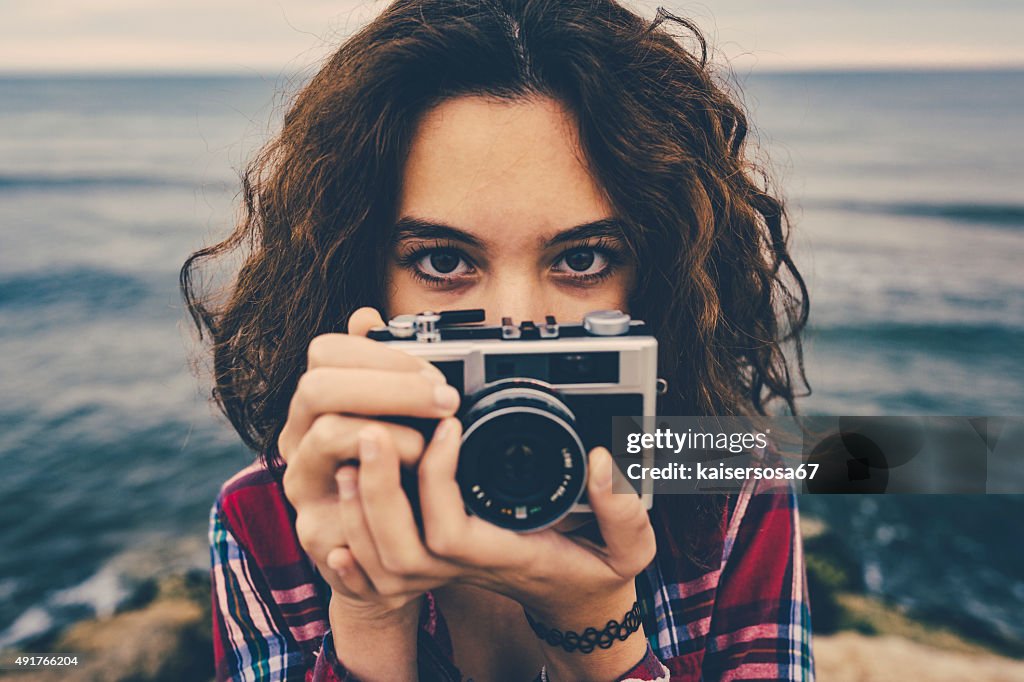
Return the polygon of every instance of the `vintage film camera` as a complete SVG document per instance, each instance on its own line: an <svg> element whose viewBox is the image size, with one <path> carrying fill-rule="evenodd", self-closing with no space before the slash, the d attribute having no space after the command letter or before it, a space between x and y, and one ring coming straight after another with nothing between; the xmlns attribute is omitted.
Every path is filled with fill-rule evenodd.
<svg viewBox="0 0 1024 682"><path fill-rule="evenodd" d="M587 454L594 446L612 447L612 416L654 416L657 390L657 343L644 324L619 311L594 311L577 324L560 324L550 315L539 325L527 320L517 324L505 317L500 326L483 326L483 309L398 316L370 331L367 336L432 362L463 397L458 414L463 426L457 478L467 510L493 524L520 532L540 530L558 522L569 513L591 511L586 502ZM650 482L639 492L648 509L651 505Z"/></svg>

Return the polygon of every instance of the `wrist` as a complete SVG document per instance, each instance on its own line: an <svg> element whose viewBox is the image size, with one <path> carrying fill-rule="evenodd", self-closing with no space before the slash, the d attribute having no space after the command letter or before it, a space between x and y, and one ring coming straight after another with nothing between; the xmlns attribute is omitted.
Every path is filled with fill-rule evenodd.
<svg viewBox="0 0 1024 682"><path fill-rule="evenodd" d="M636 600L635 584L632 580L620 586L602 591L571 595L563 593L546 596L532 595L520 602L528 613L535 619L553 627L578 631L594 625L602 626L610 619L618 619L631 608Z"/></svg>
<svg viewBox="0 0 1024 682"><path fill-rule="evenodd" d="M417 626L422 603L422 596L414 598L401 605L395 606L355 600L333 591L329 606L329 614L332 630L339 629L343 631L359 628L364 631L387 632Z"/></svg>
<svg viewBox="0 0 1024 682"><path fill-rule="evenodd" d="M631 670L645 655L648 647L645 632L633 609L637 604L635 588L631 581L628 585L605 594L571 604L548 603L536 609L524 607L537 625L533 625L534 632L538 634L538 642L545 659L548 679L553 681L586 679L591 680L614 680ZM568 642L572 650L567 652L563 642ZM560 631L555 635L550 634L555 630ZM588 636L587 628L593 629ZM547 634L547 639L540 632Z"/></svg>
<svg viewBox="0 0 1024 682"><path fill-rule="evenodd" d="M367 682L395 682L399 681L410 682L417 680L417 647L419 619L422 597L418 597L397 608L383 608L379 605L360 603L334 593L328 606L332 640L338 663L357 679Z"/></svg>
<svg viewBox="0 0 1024 682"><path fill-rule="evenodd" d="M568 653L578 651L583 654L588 654L597 649L608 649L618 641L625 641L642 626L640 602L634 602L631 608L619 619L609 619L603 627L589 626L581 632L570 630L564 631L550 627L536 620L526 611L526 620L536 635L550 646L560 647Z"/></svg>

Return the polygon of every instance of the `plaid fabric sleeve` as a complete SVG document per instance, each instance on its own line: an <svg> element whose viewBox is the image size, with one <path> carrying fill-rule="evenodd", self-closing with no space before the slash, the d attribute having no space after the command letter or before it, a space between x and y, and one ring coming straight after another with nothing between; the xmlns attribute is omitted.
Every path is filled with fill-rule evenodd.
<svg viewBox="0 0 1024 682"><path fill-rule="evenodd" d="M214 656L217 681L249 682L331 680L335 677L314 677L304 652L281 622L276 605L257 565L247 551L241 546L225 521L221 509L220 498L211 510L209 532L211 563Z"/></svg>
<svg viewBox="0 0 1024 682"><path fill-rule="evenodd" d="M292 515L280 487L264 470L250 465L226 483L211 510L209 530L211 565L214 654L217 682L231 680L327 682L359 682L337 658L327 612L329 588L303 552L294 531ZM436 682L461 682L461 677L453 664L451 638L430 593L426 594L419 624L418 660L420 679Z"/></svg>
<svg viewBox="0 0 1024 682"><path fill-rule="evenodd" d="M323 640L322 654L317 660L312 673L310 682L357 682L356 678L346 671L339 661L335 652L332 635L329 631Z"/></svg>
<svg viewBox="0 0 1024 682"><path fill-rule="evenodd" d="M658 658L649 644L644 658L629 671L618 678L616 682L667 682L670 678L669 670L665 666Z"/></svg>
<svg viewBox="0 0 1024 682"><path fill-rule="evenodd" d="M740 494L726 532L718 588L712 609L702 668L703 680L784 680L813 682L814 675L811 645L811 628L796 496L791 487L782 487L776 482L751 483L749 489Z"/></svg>
<svg viewBox="0 0 1024 682"><path fill-rule="evenodd" d="M630 670L615 680L615 682L669 682L669 671L655 654L652 648L648 645L647 651L642 659ZM544 668L532 682L551 682Z"/></svg>

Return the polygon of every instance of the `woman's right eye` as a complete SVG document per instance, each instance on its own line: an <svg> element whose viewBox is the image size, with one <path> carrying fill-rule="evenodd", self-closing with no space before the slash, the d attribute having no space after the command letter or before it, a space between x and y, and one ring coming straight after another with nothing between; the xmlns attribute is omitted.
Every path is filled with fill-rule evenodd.
<svg viewBox="0 0 1024 682"><path fill-rule="evenodd" d="M435 281L446 281L471 273L473 269L466 260L457 250L446 249L430 249L423 253L414 261L413 266L416 272L425 278Z"/></svg>

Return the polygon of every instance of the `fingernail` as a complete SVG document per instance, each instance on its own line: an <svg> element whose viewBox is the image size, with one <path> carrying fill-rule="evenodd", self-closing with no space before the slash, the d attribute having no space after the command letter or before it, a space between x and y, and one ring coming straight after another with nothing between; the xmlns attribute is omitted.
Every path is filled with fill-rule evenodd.
<svg viewBox="0 0 1024 682"><path fill-rule="evenodd" d="M453 426L452 422L446 419L441 421L440 421L434 432L433 439L436 442L443 442L450 436Z"/></svg>
<svg viewBox="0 0 1024 682"><path fill-rule="evenodd" d="M436 386L434 390L434 398L436 406L443 410L453 410L458 406L460 398L457 390L451 386L447 384Z"/></svg>
<svg viewBox="0 0 1024 682"><path fill-rule="evenodd" d="M352 473L347 471L343 471L336 474L336 479L339 492L339 497L343 500L350 500L354 498L356 494L356 484L355 479Z"/></svg>
<svg viewBox="0 0 1024 682"><path fill-rule="evenodd" d="M433 365L429 365L429 366L421 370L420 373L429 380L438 384L446 384L447 382L445 375Z"/></svg>
<svg viewBox="0 0 1024 682"><path fill-rule="evenodd" d="M360 460L364 462L371 462L376 458L379 452L379 443L376 435L372 429L365 429L359 433L359 448Z"/></svg>
<svg viewBox="0 0 1024 682"><path fill-rule="evenodd" d="M604 465L605 470L602 474L601 480L599 481L603 487L610 488L613 480L613 471L614 465L609 453L605 452L603 456L606 462Z"/></svg>

